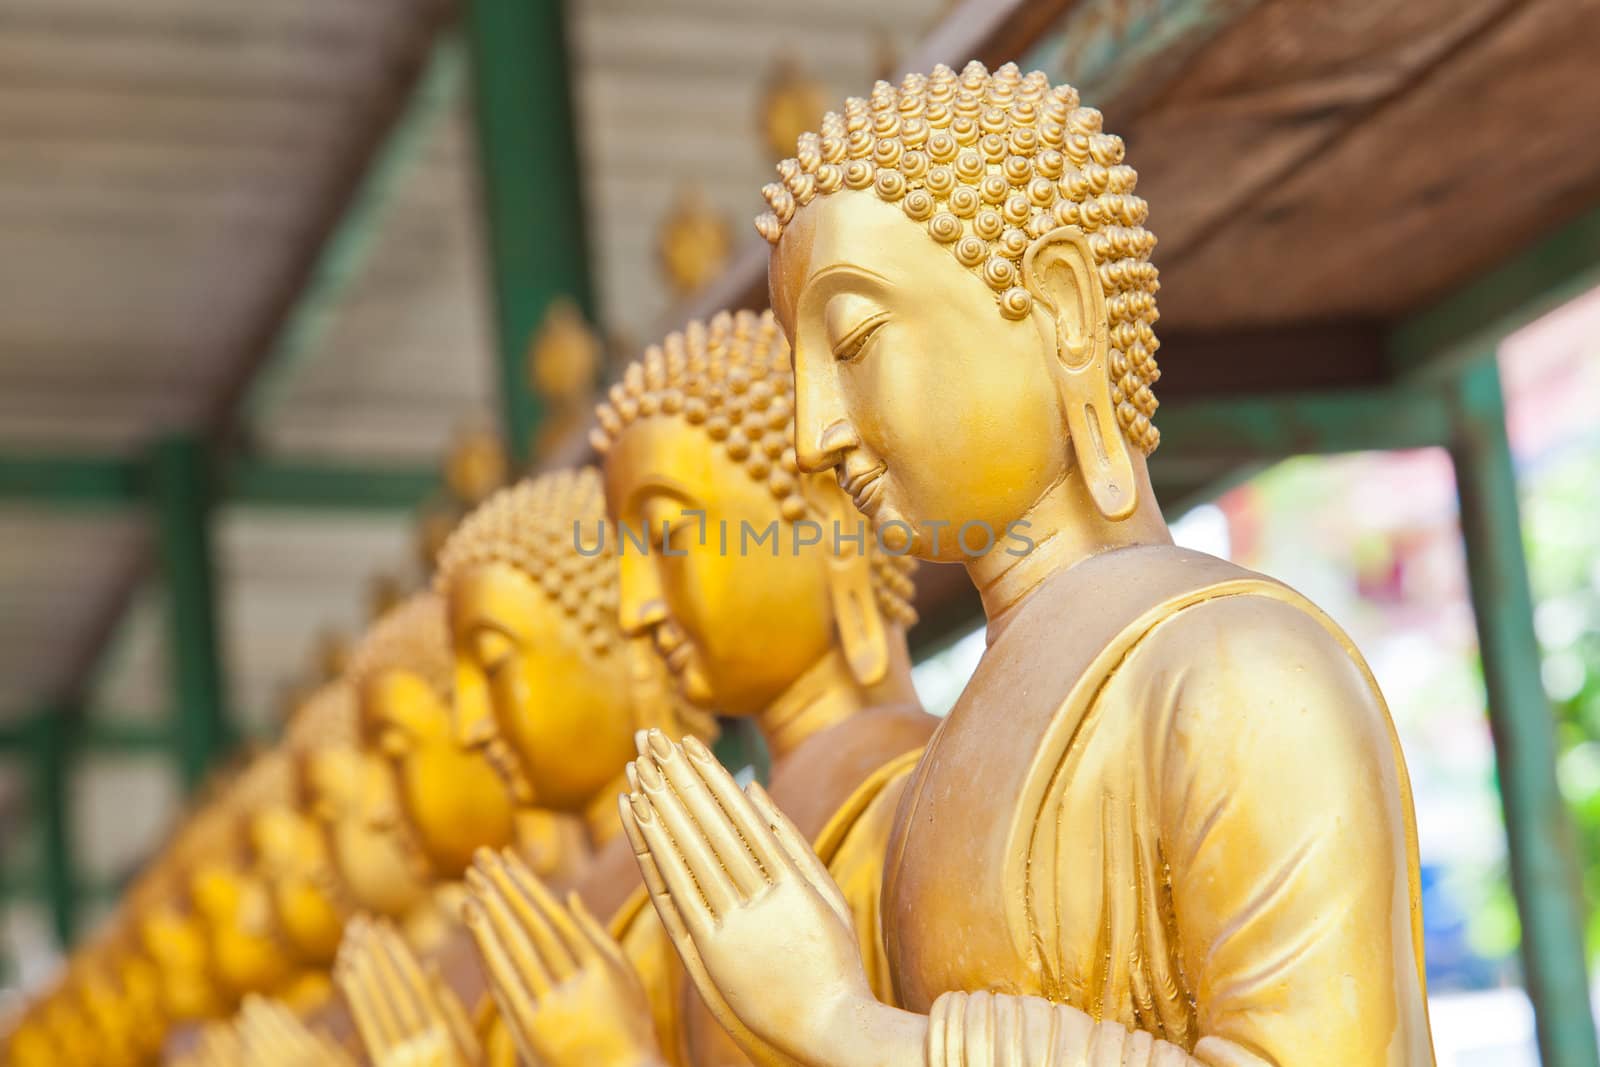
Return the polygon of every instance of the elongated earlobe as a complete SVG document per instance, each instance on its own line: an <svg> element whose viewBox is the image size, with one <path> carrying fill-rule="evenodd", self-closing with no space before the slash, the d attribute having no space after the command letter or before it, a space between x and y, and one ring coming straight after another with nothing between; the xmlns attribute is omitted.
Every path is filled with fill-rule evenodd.
<svg viewBox="0 0 1600 1067"><path fill-rule="evenodd" d="M852 677L863 687L872 687L884 681L889 670L889 651L885 624L872 586L870 561L864 544L858 545L850 539L835 537L832 552L827 553L828 589L834 620ZM823 503L824 521L835 530L848 529L863 518L848 506L845 496L834 483L819 484L813 497Z"/></svg>
<svg viewBox="0 0 1600 1067"><path fill-rule="evenodd" d="M1089 493L1104 518L1115 521L1129 517L1137 507L1138 495L1132 460L1112 402L1108 362L1109 338L1105 299L1086 237L1077 227L1060 227L1035 240L1023 257L1023 283L1053 320L1061 401L1067 419L1070 443Z"/></svg>

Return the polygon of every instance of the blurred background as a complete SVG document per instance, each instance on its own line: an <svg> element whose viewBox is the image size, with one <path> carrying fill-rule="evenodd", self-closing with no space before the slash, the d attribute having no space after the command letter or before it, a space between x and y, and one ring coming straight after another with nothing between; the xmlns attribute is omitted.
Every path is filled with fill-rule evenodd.
<svg viewBox="0 0 1600 1067"><path fill-rule="evenodd" d="M939 62L1015 60L1075 84L1126 141L1160 242L1163 435L1152 476L1180 541L1285 579L1323 606L1355 637L1390 699L1412 774L1420 832L1433 1023L1442 1064L1586 1063L1583 968L1600 943L1600 319L1599 3L1594 0L927 0L486 0L458 5L431 0L0 0L0 1013L52 979L64 948L93 929L209 772L241 744L273 737L296 698L332 672L370 616L425 580L434 548L465 508L518 472L584 461L592 403L622 362L695 314L765 304L765 246L749 225L774 162L841 97ZM948 710L982 648L981 614L958 569L922 569L917 682L931 709Z"/></svg>

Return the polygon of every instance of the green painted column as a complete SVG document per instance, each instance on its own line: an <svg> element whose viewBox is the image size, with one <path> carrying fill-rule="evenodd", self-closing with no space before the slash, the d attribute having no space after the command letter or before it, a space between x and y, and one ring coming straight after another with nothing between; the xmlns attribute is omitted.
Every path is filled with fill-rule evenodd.
<svg viewBox="0 0 1600 1067"><path fill-rule="evenodd" d="M1588 994L1584 908L1573 835L1556 779L1557 748L1553 714L1543 688L1512 459L1506 433L1504 402L1496 360L1490 352L1464 370L1454 390L1455 432L1451 452L1456 474L1472 599L1482 658L1508 842L1512 882L1521 921L1521 946L1526 986L1535 1008L1539 1049L1544 1067L1594 1067L1600 1060Z"/></svg>
<svg viewBox="0 0 1600 1067"><path fill-rule="evenodd" d="M32 809L39 828L44 892L51 909L53 930L59 946L64 950L70 948L76 935L78 907L71 821L68 714L64 709L50 708L39 714L30 726L32 754Z"/></svg>
<svg viewBox="0 0 1600 1067"><path fill-rule="evenodd" d="M477 135L494 294L504 422L511 455L520 467L527 459L542 410L528 380L527 351L551 301L563 295L574 300L589 321L595 321L563 9L560 0L470 0L466 11L472 65Z"/></svg>
<svg viewBox="0 0 1600 1067"><path fill-rule="evenodd" d="M186 786L194 788L231 742L216 619L211 523L213 507L212 478L207 452L200 440L193 435L174 435L157 443L151 460L151 481L160 559L168 593L169 654L176 713L174 725L177 763Z"/></svg>

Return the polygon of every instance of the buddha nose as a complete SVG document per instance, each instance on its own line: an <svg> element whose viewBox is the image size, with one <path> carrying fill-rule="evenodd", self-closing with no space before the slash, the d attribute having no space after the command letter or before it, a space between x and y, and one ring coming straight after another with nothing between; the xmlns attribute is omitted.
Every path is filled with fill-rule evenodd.
<svg viewBox="0 0 1600 1067"><path fill-rule="evenodd" d="M667 613L653 559L642 553L632 554L624 552L619 555L619 587L618 610L620 628L625 635L632 637L642 636L666 619Z"/></svg>
<svg viewBox="0 0 1600 1067"><path fill-rule="evenodd" d="M488 693L481 677L474 671L462 669L459 665L456 674L456 694L451 706L451 726L455 741L461 748L472 749L482 747L495 736L496 730Z"/></svg>
<svg viewBox="0 0 1600 1067"><path fill-rule="evenodd" d="M845 454L859 443L839 393L837 379L826 367L815 367L812 360L801 361L797 355L795 386L795 447L798 466L806 473L822 473L840 464Z"/></svg>

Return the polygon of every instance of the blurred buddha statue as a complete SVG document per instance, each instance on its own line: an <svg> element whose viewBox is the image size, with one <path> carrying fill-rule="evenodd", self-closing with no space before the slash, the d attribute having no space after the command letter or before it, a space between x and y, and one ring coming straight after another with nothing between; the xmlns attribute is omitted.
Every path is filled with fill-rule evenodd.
<svg viewBox="0 0 1600 1067"><path fill-rule="evenodd" d="M818 1065L1203 1065L1209 1067L1430 1065L1414 821L1407 775L1384 700L1352 642L1314 606L1282 584L1173 544L1151 490L1144 456L1156 446L1153 241L1122 145L1071 89L1007 65L992 75L976 64L879 86L807 135L766 193L772 303L795 350L797 459L802 470L829 473L883 529L896 522L918 557L965 563L989 618L988 648L964 693L903 784L890 839L880 915L891 988L875 989L840 889L794 827L758 790L743 792L703 750L653 740L643 748L624 815L640 842L654 901L707 1002L746 1045L773 1061Z"/></svg>
<svg viewBox="0 0 1600 1067"><path fill-rule="evenodd" d="M256 867L267 888L277 927L299 959L312 966L326 967L333 963L344 925L353 910L352 900L335 870L329 847L316 821L299 804L297 796L268 804L248 817L247 839Z"/></svg>
<svg viewBox="0 0 1600 1067"><path fill-rule="evenodd" d="M5 1053L5 1062L15 1067L56 1067L68 1061L55 1044L43 1020L43 1001L31 1006L23 1016L17 1020L1 1045Z"/></svg>
<svg viewBox="0 0 1600 1067"><path fill-rule="evenodd" d="M524 803L577 817L587 848L600 850L618 838L613 790L621 785L635 730L659 727L676 736L688 727L708 735L712 728L710 716L682 708L673 700L660 664L646 646L626 641L616 623L617 568L611 551L584 552L575 541L580 524L590 530L605 518L598 476L592 469L556 472L502 489L464 519L441 553L437 584L447 603L455 670L454 724L458 742L483 753ZM605 881L631 877L620 846L594 875ZM559 888L577 883L574 875L540 874ZM618 904L631 889L626 885L612 888Z"/></svg>
<svg viewBox="0 0 1600 1067"><path fill-rule="evenodd" d="M148 974L126 968L122 960L128 956L123 944L123 935L118 923L91 944L75 950L69 966L67 986L76 997L97 1049L91 1061L109 1067L139 1067L158 1052L164 1032L159 1004L154 1000L155 988ZM124 976L136 979L129 983Z"/></svg>
<svg viewBox="0 0 1600 1067"><path fill-rule="evenodd" d="M198 840L209 830L205 823L218 815L203 808L189 812L170 841L131 888L125 905L137 950L147 960L157 976L159 1001L168 1025L175 1027L222 1015L228 1006L211 972L210 947L203 922L190 903L182 882L182 861L196 849Z"/></svg>
<svg viewBox="0 0 1600 1067"><path fill-rule="evenodd" d="M911 685L904 628L912 621L910 560L881 551L874 533L832 479L798 474L792 447L792 384L787 347L772 317L741 313L690 325L632 365L600 411L596 446L605 454L604 479L620 578L619 621L625 634L650 640L688 702L755 721L771 755L771 791L796 812L804 834L824 847L862 920L863 950L880 973L883 953L875 937L878 893L894 797L878 788L923 747L936 724L919 706ZM563 940L568 957L597 967L580 967L520 1017L548 1032L523 1038L551 1064L553 1045L566 1050L568 1063L601 1061L573 1039L574 1021L558 1009L564 986L626 975L605 952L593 947L580 915L563 916L549 895L491 868L480 879L502 916L528 915L529 941ZM686 990L667 991L675 1000L655 1034L592 1014L586 1019L612 1028L593 1042L614 1062L730 1063L742 1057ZM532 989L553 984L532 968L510 980ZM652 1047L630 1049L621 1038L643 1035ZM584 542L598 542L603 530L585 523ZM622 990L612 987L603 1001L622 1003ZM646 981L645 995L662 996Z"/></svg>
<svg viewBox="0 0 1600 1067"><path fill-rule="evenodd" d="M49 1038L49 1043L60 1058L54 1062L63 1064L98 1063L110 1058L110 1050L105 1047L103 1040L104 1035L97 1032L70 976L43 998L39 1011L39 1018Z"/></svg>
<svg viewBox="0 0 1600 1067"><path fill-rule="evenodd" d="M456 665L455 713L457 734L463 743L482 749L521 797L577 817L595 859L579 880L542 879L558 889L576 885L595 914L613 915L638 885L638 874L615 811L615 791L620 788L636 730L658 728L675 737L690 732L709 738L715 729L711 717L674 699L664 667L646 642L628 640L617 627L617 564L609 537L593 544L594 524L606 522L598 473L588 469L550 474L503 489L466 518L441 553L438 586L448 602ZM672 949L659 937L655 945L663 969ZM583 546L576 542L580 528L587 530Z"/></svg>
<svg viewBox="0 0 1600 1067"><path fill-rule="evenodd" d="M210 944L211 970L229 1004L236 1004L246 993L271 993L301 1004L318 1001L330 988L318 957L302 958L278 923L274 889L264 868L252 861L250 847L251 827L257 812L289 806L296 796L295 767L286 752L274 750L256 754L211 803L215 810L206 817L216 835L215 844L207 845L189 870L188 889L196 913L203 922Z"/></svg>
<svg viewBox="0 0 1600 1067"><path fill-rule="evenodd" d="M354 686L346 679L325 683L290 722L285 741L298 770L303 805L323 831L338 879L355 908L397 919L423 939L437 937L440 919L431 905L432 868L403 811L398 788L386 760L362 746L358 701Z"/></svg>
<svg viewBox="0 0 1600 1067"><path fill-rule="evenodd" d="M429 591L412 596L376 622L353 651L349 677L357 693L363 742L387 761L393 773L405 815L437 878L459 880L478 848L500 848L516 841L543 876L563 880L581 859L583 847L565 818L517 803L511 788L478 747L463 747L455 737L451 717L454 664L443 599Z"/></svg>

